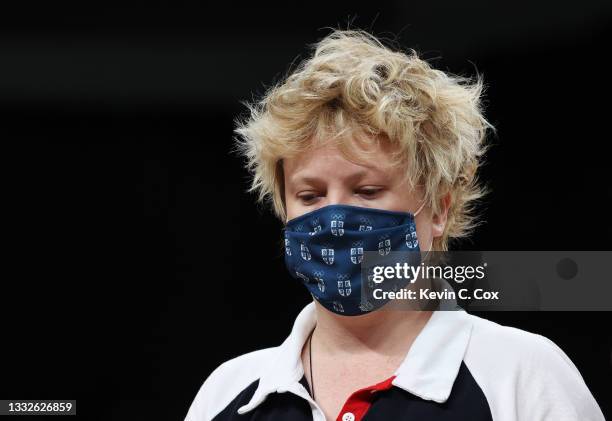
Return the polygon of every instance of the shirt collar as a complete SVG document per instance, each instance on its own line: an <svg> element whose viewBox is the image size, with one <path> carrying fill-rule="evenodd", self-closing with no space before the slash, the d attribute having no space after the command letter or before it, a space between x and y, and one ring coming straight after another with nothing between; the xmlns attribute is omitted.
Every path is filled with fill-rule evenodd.
<svg viewBox="0 0 612 421"><path fill-rule="evenodd" d="M472 329L472 322L468 314L463 310L456 310L452 311L434 311L430 319L414 341L406 357L396 372L396 377L393 384L423 399L430 400L440 403L445 402L449 397L469 343Z"/></svg>
<svg viewBox="0 0 612 421"><path fill-rule="evenodd" d="M423 399L443 403L448 399L465 354L472 330L472 323L468 314L462 310L453 311L434 311L432 315L413 343L405 359L396 371L393 385L403 389ZM242 414L250 411L263 402L268 394L276 392L284 393L302 378L304 372L301 360L301 352L304 344L316 323L315 303L311 301L297 316L290 334L283 343L270 354L270 358L264 365L257 389L248 403L238 409L238 413Z"/></svg>
<svg viewBox="0 0 612 421"><path fill-rule="evenodd" d="M301 358L301 353L304 343L315 326L316 320L315 303L311 302L303 308L296 318L291 332L284 342L272 352L269 360L265 362L258 386L251 399L248 403L237 410L240 415L250 411L263 402L267 395L274 392L284 393L294 384L300 380L304 373Z"/></svg>

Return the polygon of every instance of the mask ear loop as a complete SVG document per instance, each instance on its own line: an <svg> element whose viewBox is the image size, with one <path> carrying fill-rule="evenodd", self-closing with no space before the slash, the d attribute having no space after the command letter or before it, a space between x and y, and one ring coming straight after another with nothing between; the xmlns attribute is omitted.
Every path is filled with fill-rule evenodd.
<svg viewBox="0 0 612 421"><path fill-rule="evenodd" d="M412 215L415 217L419 214L424 207L426 203L426 201L423 201L423 202L416 212ZM423 260L424 262L428 258L429 254L432 249L433 245L433 237L432 240L430 244L430 246Z"/></svg>
<svg viewBox="0 0 612 421"><path fill-rule="evenodd" d="M424 200L423 202L416 212L412 215L416 217L421 211L424 207L426 203Z"/></svg>

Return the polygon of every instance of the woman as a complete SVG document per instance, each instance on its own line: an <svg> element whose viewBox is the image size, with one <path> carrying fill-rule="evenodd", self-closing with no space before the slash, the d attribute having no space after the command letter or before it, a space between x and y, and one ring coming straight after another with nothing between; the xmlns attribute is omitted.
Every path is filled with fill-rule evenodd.
<svg viewBox="0 0 612 421"><path fill-rule="evenodd" d="M451 420L603 420L603 415L574 365L556 345L544 337L493 323L460 311L390 309L387 300L370 300L359 269L366 252L447 250L449 240L466 236L474 224L471 206L483 193L474 176L483 154L486 131L491 128L481 111L482 80L473 81L434 70L412 50L407 54L389 49L364 31L337 31L317 43L315 53L280 83L270 89L259 103L248 104L251 116L237 127L239 149L246 157L253 176L252 189L271 202L277 215L285 222L285 258L290 275L305 283L314 300L301 311L287 340L278 347L255 351L224 363L209 376L193 402L186 419L190 421L217 420Z"/></svg>

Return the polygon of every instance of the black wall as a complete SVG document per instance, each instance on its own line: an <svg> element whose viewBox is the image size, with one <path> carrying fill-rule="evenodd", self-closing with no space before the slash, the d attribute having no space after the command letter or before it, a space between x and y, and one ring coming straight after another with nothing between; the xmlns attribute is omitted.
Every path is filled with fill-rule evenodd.
<svg viewBox="0 0 612 421"><path fill-rule="evenodd" d="M203 380L221 362L248 351L279 344L289 332L294 317L308 301L306 290L286 275L279 246L281 225L245 191L249 182L240 160L231 154L233 119L246 111L238 102L259 94L287 71L291 62L307 56L306 46L329 33L324 27L357 26L415 48L437 68L472 76L477 69L487 81L487 117L499 129L481 176L493 190L482 210L486 223L461 247L485 250L609 250L611 189L608 159L610 79L606 56L609 52L611 13L609 2L584 1L564 4L556 2L386 2L334 4L317 1L273 7L258 4L213 6L197 3L113 5L107 2L23 4L0 12L0 130L2 143L4 276L1 282L0 322L3 331L0 394L1 399L77 399L79 418L97 420L181 420ZM545 335L561 346L577 365L607 417L612 416L612 334L610 313L492 313L484 317Z"/></svg>

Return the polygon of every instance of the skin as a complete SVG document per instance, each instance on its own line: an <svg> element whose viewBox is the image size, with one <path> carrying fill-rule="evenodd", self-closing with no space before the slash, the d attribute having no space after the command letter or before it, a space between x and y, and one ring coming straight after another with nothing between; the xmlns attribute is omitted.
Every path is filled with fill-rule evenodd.
<svg viewBox="0 0 612 421"><path fill-rule="evenodd" d="M355 391L382 381L392 376L404 359L414 340L431 316L431 311L378 311L358 316L341 316L329 311L315 301L317 322L312 338L313 374L316 400L328 420L335 420L347 399ZM422 193L419 189L411 190L408 183L401 180L402 168L393 168L383 163L389 162L389 149L384 146L370 146L370 152L374 154L365 162L349 161L333 143L314 148L283 161L287 220L328 205L342 204L390 210L415 212L422 205ZM433 215L426 205L416 217L417 234L423 250L443 233L450 201L448 196L442 199L440 215ZM302 351L302 362L306 377L310 384L308 340Z"/></svg>

